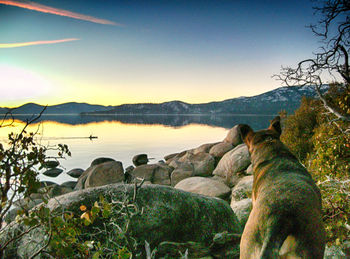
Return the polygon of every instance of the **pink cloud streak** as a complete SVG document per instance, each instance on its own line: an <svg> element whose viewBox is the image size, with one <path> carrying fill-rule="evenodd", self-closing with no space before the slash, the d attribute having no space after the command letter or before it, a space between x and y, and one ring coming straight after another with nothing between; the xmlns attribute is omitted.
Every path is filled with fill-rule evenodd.
<svg viewBox="0 0 350 259"><path fill-rule="evenodd" d="M19 7L36 11L58 15L77 19L82 20L88 21L100 24L105 24L112 25L123 26L122 24L116 23L112 21L97 18L90 16L77 13L57 8L55 8L37 3L31 1L21 0L0 0L0 4L2 4Z"/></svg>
<svg viewBox="0 0 350 259"><path fill-rule="evenodd" d="M22 47L36 45L49 44L53 44L72 41L80 40L76 38L68 38L66 39L57 40L45 41L38 41L28 42L16 43L12 43L0 44L0 48L9 48Z"/></svg>

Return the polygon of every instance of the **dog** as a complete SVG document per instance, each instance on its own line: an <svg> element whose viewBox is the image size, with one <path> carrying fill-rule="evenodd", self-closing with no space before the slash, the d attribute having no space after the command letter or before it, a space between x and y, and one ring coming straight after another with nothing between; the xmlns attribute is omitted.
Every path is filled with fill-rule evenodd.
<svg viewBox="0 0 350 259"><path fill-rule="evenodd" d="M240 246L240 259L267 258L271 259L280 258L322 259L324 255L325 243L325 232L322 220L322 210L321 195L311 176L305 168L280 140L281 130L280 117L278 116L272 120L269 128L255 132L248 125L240 124L238 129L242 139L248 147L253 167L253 185L252 196L253 206L242 235Z"/></svg>

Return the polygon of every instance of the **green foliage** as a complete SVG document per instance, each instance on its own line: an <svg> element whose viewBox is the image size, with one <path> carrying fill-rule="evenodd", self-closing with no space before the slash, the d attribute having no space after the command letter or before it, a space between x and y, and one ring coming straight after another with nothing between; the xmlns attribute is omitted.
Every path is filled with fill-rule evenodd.
<svg viewBox="0 0 350 259"><path fill-rule="evenodd" d="M314 144L310 140L313 135L313 131L318 124L317 119L319 108L317 101L307 98L303 97L300 107L297 109L293 115L287 116L285 120L283 121L284 127L281 137L281 139L289 148L292 152L300 161L304 161L308 153L309 153L313 150Z"/></svg>
<svg viewBox="0 0 350 259"><path fill-rule="evenodd" d="M35 210L31 211L29 215L21 217L20 221L29 227L38 226L42 226L45 236L49 237L46 245L41 248L46 252L44 253L56 258L114 258L123 259L130 258L136 247L136 243L128 234L128 230L129 222L132 216L138 214L138 208L127 201L122 202L116 201L107 201L102 197L89 208L84 205L80 206L79 210L59 212L52 212L44 205Z"/></svg>
<svg viewBox="0 0 350 259"><path fill-rule="evenodd" d="M337 126L333 124L323 123L316 129L311 139L314 144L314 150L308 156L308 167L319 180L325 180L327 176L340 179L350 179L350 143L350 134L344 134L342 130L346 123L338 122Z"/></svg>
<svg viewBox="0 0 350 259"><path fill-rule="evenodd" d="M313 176L321 191L323 203L324 221L329 243L334 243L339 244L344 241L349 239L350 233L350 151L350 126L348 122L336 120L335 116L328 114L319 101L303 99L300 108L292 115L288 116L284 122L285 126L281 139L302 162ZM332 87L326 96L328 102L334 104L338 104L338 112L350 114L350 95L349 91L338 91L339 87Z"/></svg>
<svg viewBox="0 0 350 259"><path fill-rule="evenodd" d="M59 145L56 147L46 147L41 145L35 141L35 133L27 132L26 129L29 124L28 122L19 133L9 133L7 142L0 143L0 193L1 197L0 210L0 225L1 227L5 214L8 212L12 205L14 200L20 197L27 197L31 194L36 192L40 186L38 178L40 171L44 166L48 159L61 159L66 155L70 155L69 148L65 145ZM57 152L57 155L49 158L46 154L48 150ZM0 246L0 255L2 250Z"/></svg>

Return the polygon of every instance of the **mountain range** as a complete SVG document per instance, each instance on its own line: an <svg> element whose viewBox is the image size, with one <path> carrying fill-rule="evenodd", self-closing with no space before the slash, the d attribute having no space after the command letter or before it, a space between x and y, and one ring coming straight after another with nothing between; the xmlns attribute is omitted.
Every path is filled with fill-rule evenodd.
<svg viewBox="0 0 350 259"><path fill-rule="evenodd" d="M227 114L258 114L273 115L284 109L291 114L295 109L299 107L301 100L303 96L310 97L315 97L316 93L313 86L292 86L290 87L282 87L266 92L262 94L250 97L242 97L229 99L221 101L197 104L191 104L180 101L174 101L159 103L150 103L126 104L115 106L92 105L85 103L81 103L71 102L47 107L45 111L44 115L80 114L81 115L113 115L168 114L208 114L213 115L218 114L222 115ZM28 103L10 110L13 115L38 114L43 110L44 106L33 103ZM4 114L9 111L9 108L4 107L0 109L0 114ZM329 88L326 84L322 89L323 93Z"/></svg>

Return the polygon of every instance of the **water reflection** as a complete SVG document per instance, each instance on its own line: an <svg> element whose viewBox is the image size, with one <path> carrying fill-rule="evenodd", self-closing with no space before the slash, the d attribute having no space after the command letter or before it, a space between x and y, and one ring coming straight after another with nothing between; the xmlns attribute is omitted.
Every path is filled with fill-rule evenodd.
<svg viewBox="0 0 350 259"><path fill-rule="evenodd" d="M228 129L237 124L247 124L256 130L265 128L269 125L269 121L275 116L271 115L228 115L200 115L194 114L196 115L97 115L93 116L89 115L44 115L37 121L52 121L64 124L75 125L103 122L107 121L114 122L120 122L126 124L153 125L163 125L173 127L179 127L192 124L196 124L220 127ZM23 116L16 116L16 119L24 121L29 117Z"/></svg>
<svg viewBox="0 0 350 259"><path fill-rule="evenodd" d="M132 164L132 157L137 154L145 153L154 159L152 163L162 159L166 155L197 147L205 143L212 143L221 141L226 137L228 129L239 123L250 124L255 130L267 127L272 116L233 115L221 116L195 115L179 116L152 115L118 116L81 116L77 115L51 116L46 115L40 118L41 122L28 126L28 132L37 132L36 141L45 146L63 143L68 145L73 155L60 162L66 172L76 167L86 169L96 157L110 157L123 163L124 168ZM12 131L18 132L24 125L25 117L21 116L14 123L13 127L6 127L0 128L0 142L5 142L8 134ZM60 183L72 179L64 173L53 181ZM91 140L86 137L91 135L98 136L98 139ZM53 180L48 178L43 180Z"/></svg>

